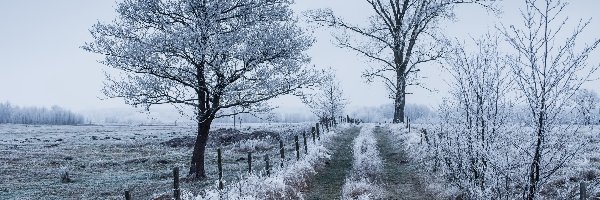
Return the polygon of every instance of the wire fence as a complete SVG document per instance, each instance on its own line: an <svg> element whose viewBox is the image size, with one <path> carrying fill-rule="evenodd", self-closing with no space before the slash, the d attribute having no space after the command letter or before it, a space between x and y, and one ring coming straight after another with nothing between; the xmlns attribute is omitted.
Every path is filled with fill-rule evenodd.
<svg viewBox="0 0 600 200"><path fill-rule="evenodd" d="M302 130L300 134L293 135L293 139L285 139L282 137L278 141L278 147L275 152L269 151L259 153L247 152L246 158L242 159L239 155L225 155L225 151L220 148L216 149L217 153L216 160L218 180L218 189L221 190L225 187L224 179L224 175L226 164L235 165L245 162L246 166L245 169L237 166L233 167L233 170L227 170L227 172L235 175L244 174L262 173L269 177L275 170L281 170L287 165L299 161L302 155L308 155L309 148L316 146L318 142L321 138L321 134L325 131L329 131L338 125L338 123L359 123L359 120L348 117L341 117L340 115L339 120L331 119L324 119L317 123L308 130ZM173 199L181 200L180 175L180 171L179 167L174 167L172 171L173 176ZM126 200L132 200L131 193L134 191L126 190L124 193ZM226 160L230 161L235 160L234 162L222 162Z"/></svg>

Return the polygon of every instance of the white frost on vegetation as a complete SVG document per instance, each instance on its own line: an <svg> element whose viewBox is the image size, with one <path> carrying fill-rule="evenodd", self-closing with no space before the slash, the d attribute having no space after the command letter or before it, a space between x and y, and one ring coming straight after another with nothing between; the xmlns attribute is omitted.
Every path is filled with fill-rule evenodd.
<svg viewBox="0 0 600 200"><path fill-rule="evenodd" d="M379 178L383 171L383 162L379 154L379 150L377 148L377 142L373 134L373 130L374 128L372 124L368 124L363 126L353 145L353 166L349 177L346 178L342 191L342 199L380 199L384 197L385 191L382 187L378 185Z"/></svg>
<svg viewBox="0 0 600 200"><path fill-rule="evenodd" d="M390 137L386 137L393 141L391 143L399 144L403 144L406 151L409 155L409 162L415 162L420 163L424 162L424 158L427 153L420 155L419 154L426 150L418 150L424 142L424 136L418 131L418 127L413 127L418 125L412 124L413 128L407 129L405 124L386 124L386 129L390 130ZM440 179L425 179L430 177L422 176L418 176L421 180L419 181L424 181L425 183L426 190L430 192L431 195L435 195L435 199L446 199L452 196L456 196L460 192L458 188L444 181L440 181ZM426 170L419 169L420 172L424 172Z"/></svg>
<svg viewBox="0 0 600 200"><path fill-rule="evenodd" d="M465 158L469 142L460 135L461 131L454 127L443 127L444 132L440 132L440 127L433 124L416 124L409 133L402 123L401 124L387 125L392 134L390 138L395 143L404 143L411 162L416 164L421 175L419 179L427 185L427 190L437 195L436 199L443 199L460 197L470 199L493 199L497 196L509 197L509 199L518 199L527 181L527 170L530 165L528 158L531 153L524 148L532 143L531 127L510 124L502 131L502 135L490 139L490 147L488 151L478 150L485 153L488 168L484 172L486 176L483 189L480 185L474 186L470 176L464 175L470 168L464 169L471 163ZM584 180L587 184L588 195L600 194L600 157L597 152L600 147L600 137L597 127L581 127L565 125L559 125L548 134L547 140L556 146L548 146L546 152L550 155L554 155L554 160L565 152L570 152L574 159L564 161L564 163L549 159L544 159L543 164L550 166L561 165L552 176L546 179L539 193L544 199L573 199L579 196L579 183ZM426 128L428 134L423 133L422 128ZM572 133L567 135L560 133ZM502 187L494 187L498 185Z"/></svg>
<svg viewBox="0 0 600 200"><path fill-rule="evenodd" d="M331 154L330 147L333 142L333 138L338 134L336 130L321 134L321 140L313 144L309 142L308 154L302 153L300 160L292 163L281 168L272 168L274 170L270 176L261 173L257 174L251 174L236 183L227 184L221 192L214 186L209 189L204 190L203 195L194 196L189 192L184 192L183 199L190 200L225 199L242 199L246 200L257 199L304 199L300 189L307 188L307 180L316 174L315 168L326 160L330 159ZM278 165L276 159L272 159L274 166ZM341 125L338 131L346 127Z"/></svg>

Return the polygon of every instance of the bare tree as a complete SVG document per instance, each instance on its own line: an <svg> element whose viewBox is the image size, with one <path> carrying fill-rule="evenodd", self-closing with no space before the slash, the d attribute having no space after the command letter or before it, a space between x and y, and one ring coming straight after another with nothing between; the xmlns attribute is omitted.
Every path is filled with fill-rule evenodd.
<svg viewBox="0 0 600 200"><path fill-rule="evenodd" d="M142 106L148 109L151 105L164 104L171 104L182 110L193 110L193 118L197 123L197 137L191 160L190 174L198 178L205 178L204 156L211 123L216 118L245 113L267 111L269 107L266 101L278 96L291 93L300 88L309 86L320 80L320 75L314 70L304 66L310 60L304 52L312 45L313 40L298 27L290 7L292 0L125 0L117 5L118 19L110 23L97 23L91 30L94 41L84 45L83 49L106 56L102 63L120 73L107 73L107 82L103 91L110 98L122 97L132 106Z"/></svg>
<svg viewBox="0 0 600 200"><path fill-rule="evenodd" d="M325 80L312 93L309 91L301 97L303 102L308 108L309 106L309 110L318 117L320 121L335 120L337 116L343 116L343 111L348 101L343 97L343 90L341 89L339 81L336 78L334 72L330 69L327 73Z"/></svg>
<svg viewBox="0 0 600 200"><path fill-rule="evenodd" d="M511 112L511 104L507 96L512 87L512 82L509 67L506 56L498 50L499 38L488 33L483 39L474 40L475 51L471 52L467 51L465 45L459 44L444 58L444 66L452 76L451 86L451 96L440 108L444 130L438 134L425 135L425 141L431 149L427 151L435 157L433 165L434 171L446 172L445 177L449 177L450 181L465 191L465 195L469 195L473 199L498 199L502 197L499 191L506 191L503 184L497 183L508 179L498 171L509 171L503 156L507 147L505 138L508 133L508 122Z"/></svg>
<svg viewBox="0 0 600 200"><path fill-rule="evenodd" d="M349 23L338 17L329 9L323 9L308 13L311 20L316 22L323 26L329 26L343 30L342 34L335 36L337 42L340 47L352 50L376 63L377 67L370 68L363 73L363 77L367 79L367 82L371 82L375 79L382 79L390 92L390 96L394 101L394 123L404 122L404 109L406 102L407 86L414 85L424 87L418 81L419 77L417 73L421 64L436 60L442 57L447 50L447 42L441 34L437 32L439 22L443 19L454 18L453 12L455 5L461 3L477 3L489 7L477 0L392 0L388 1L376 0L365 0L374 14L369 19L369 24L366 28ZM350 39L350 33L359 37L354 41Z"/></svg>
<svg viewBox="0 0 600 200"><path fill-rule="evenodd" d="M599 97L598 99L598 95L595 91L584 89L580 89L575 95L573 99L579 114L580 120L585 125L591 125L593 117L592 116L592 111L594 111L598 105L600 101Z"/></svg>
<svg viewBox="0 0 600 200"><path fill-rule="evenodd" d="M0 124L5 123L9 123L12 111L12 105L11 107L10 103L7 102L5 103L0 103Z"/></svg>
<svg viewBox="0 0 600 200"><path fill-rule="evenodd" d="M529 107L531 119L534 129L532 150L528 152L531 157L528 179L526 198L531 200L536 197L543 182L559 169L570 156L562 154L558 157L548 149L550 138L548 137L556 133L555 127L569 100L583 83L598 69L598 65L588 66L587 61L590 53L597 49L600 40L595 40L591 44L581 47L576 45L579 36L585 29L591 21L580 21L573 31L565 39L561 40L567 21L561 14L568 3L561 0L525 0L525 8L521 11L523 22L523 28L512 27L501 29L512 47L517 51L512 62L512 67L518 87ZM559 137L566 137L567 134L563 133Z"/></svg>

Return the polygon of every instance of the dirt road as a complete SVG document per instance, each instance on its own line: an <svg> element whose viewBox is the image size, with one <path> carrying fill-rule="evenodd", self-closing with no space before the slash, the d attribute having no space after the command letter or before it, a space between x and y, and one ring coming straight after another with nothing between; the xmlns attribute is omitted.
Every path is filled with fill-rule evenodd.
<svg viewBox="0 0 600 200"><path fill-rule="evenodd" d="M377 127L374 131L378 143L377 145L384 162L384 173L382 182L387 192L387 197L383 199L397 199L410 200L433 199L432 197L428 196L419 183L416 176L417 173L413 166L410 165L406 153L403 148L404 144L391 143L393 140L389 138L390 131L380 127Z"/></svg>
<svg viewBox="0 0 600 200"><path fill-rule="evenodd" d="M382 199L422 200L420 199L434 199L424 191L416 176L417 173L413 166L408 162L407 156L402 143L392 143L397 140L389 139L390 131L379 126L374 129L374 133L377 140L377 147L384 162L384 170L380 185L382 185L386 191L386 196ZM334 149L331 159L317 174L310 183L311 186L305 191L305 199L340 199L345 179L352 168L353 153L352 150L352 141L358 135L360 128L357 127L346 130L336 141L338 146Z"/></svg>
<svg viewBox="0 0 600 200"><path fill-rule="evenodd" d="M348 173L352 168L352 142L359 132L361 128L357 127L349 128L336 140L337 146L333 151L331 159L324 168L320 169L317 174L310 183L311 185L305 193L306 194L305 199L310 200L315 199L331 200L336 199L340 199L343 184Z"/></svg>

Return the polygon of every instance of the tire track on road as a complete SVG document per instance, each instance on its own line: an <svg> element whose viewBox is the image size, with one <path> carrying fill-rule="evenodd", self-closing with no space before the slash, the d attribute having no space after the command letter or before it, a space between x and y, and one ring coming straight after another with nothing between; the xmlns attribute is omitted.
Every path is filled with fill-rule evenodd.
<svg viewBox="0 0 600 200"><path fill-rule="evenodd" d="M423 188L418 181L417 174L418 173L410 163L407 154L404 150L404 143L398 144L393 143L393 141L397 141L390 138L391 132L382 127L376 127L374 131L379 151L384 163L384 174L382 177L383 185L387 192L387 197L383 199L422 200L420 199L433 199Z"/></svg>
<svg viewBox="0 0 600 200"><path fill-rule="evenodd" d="M352 127L345 130L345 132L340 134L339 138L336 139L337 147L334 148L331 156L331 160L328 161L323 168L319 170L315 176L311 181L310 186L305 192L305 199L310 200L315 199L328 199L326 200L340 199L343 184L347 175L352 168L352 162L353 158L352 149L352 142L358 134L360 130L360 127Z"/></svg>

